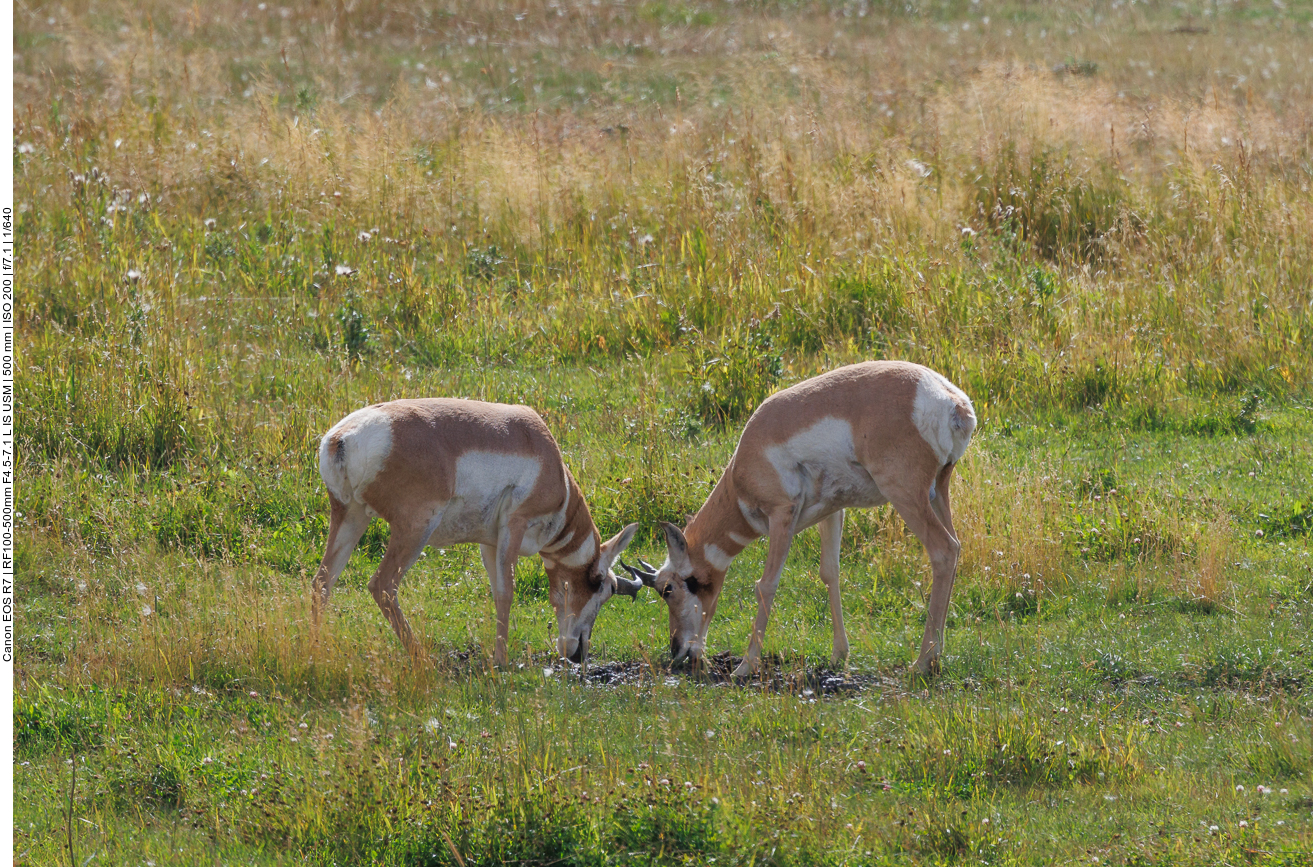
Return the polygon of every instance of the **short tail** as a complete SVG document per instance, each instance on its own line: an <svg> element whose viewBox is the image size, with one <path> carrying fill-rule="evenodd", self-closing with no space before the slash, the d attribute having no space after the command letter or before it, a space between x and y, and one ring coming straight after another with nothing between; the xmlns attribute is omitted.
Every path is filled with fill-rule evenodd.
<svg viewBox="0 0 1313 867"><path fill-rule="evenodd" d="M951 456L951 463L957 463L965 452L976 427L977 420L972 406L969 400L963 395L956 400L950 416L950 427L953 444Z"/></svg>
<svg viewBox="0 0 1313 867"><path fill-rule="evenodd" d="M321 439L319 450L319 466L321 477L333 498L342 503L348 503L352 500L350 483L347 471L346 442L342 432L335 428Z"/></svg>

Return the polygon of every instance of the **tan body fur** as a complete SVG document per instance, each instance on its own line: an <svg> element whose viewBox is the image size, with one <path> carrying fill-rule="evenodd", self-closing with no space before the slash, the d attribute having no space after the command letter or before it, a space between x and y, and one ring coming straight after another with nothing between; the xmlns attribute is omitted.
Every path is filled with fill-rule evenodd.
<svg viewBox="0 0 1313 867"><path fill-rule="evenodd" d="M891 503L925 546L932 566L933 582L917 670L926 673L937 667L959 550L949 503L949 480L974 431L975 417L967 396L931 369L904 362L868 362L836 369L780 392L765 400L747 423L732 459L706 503L683 531L667 523L668 558L652 582L669 604L672 656L698 658L704 653L707 630L732 560L750 541L766 535L770 542L764 574L757 586L758 609L747 653L735 673L741 677L756 669L775 591L794 535L815 524L823 542L819 574L829 593L836 665L849 653L839 592L839 555L844 509Z"/></svg>
<svg viewBox="0 0 1313 867"><path fill-rule="evenodd" d="M491 582L496 612L496 663L506 664L514 563L520 556L542 555L549 580L549 597L558 618L558 652L577 661L584 656L598 608L617 590L633 593L637 588L609 573L610 565L633 537L636 524L602 544L579 486L564 463L558 446L542 419L529 407L435 398L375 404L348 415L322 438L319 453L321 474L330 492L331 516L326 552L314 582L315 622L371 517L387 520L392 533L382 562L368 584L371 592L403 644L414 653L419 650L397 600L401 581L425 547L477 542Z"/></svg>

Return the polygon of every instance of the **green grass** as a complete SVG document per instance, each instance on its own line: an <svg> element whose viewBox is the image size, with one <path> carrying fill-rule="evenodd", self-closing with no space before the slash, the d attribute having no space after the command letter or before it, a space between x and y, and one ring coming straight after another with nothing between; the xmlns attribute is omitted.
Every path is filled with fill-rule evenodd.
<svg viewBox="0 0 1313 867"><path fill-rule="evenodd" d="M1313 520L1313 199L1309 199L1313 78L1308 4L981 4L684 3L324 7L26 6L15 15L16 153L20 447L14 835L22 864L1117 864L1313 864ZM347 412L373 401L432 394L529 403L549 422L605 536L641 520L634 554L660 560L658 524L696 510L723 468L745 418L764 396L822 370L863 358L905 358L937 367L971 394L981 423L952 491L963 550L941 677L926 683L910 676L930 578L923 550L888 508L848 514L841 557L850 669L830 672L830 628L814 533L797 539L772 614L762 678L729 686L725 665L746 647L764 544L736 560L709 636L709 672L669 672L666 607L652 594L601 611L588 675L556 661L541 562L520 561L507 671L491 668L492 607L478 554L468 545L427 553L409 574L401 600L431 659L412 665L364 588L387 543L386 525L372 524L341 581L323 630L310 629L308 589L328 531L316 438Z"/></svg>

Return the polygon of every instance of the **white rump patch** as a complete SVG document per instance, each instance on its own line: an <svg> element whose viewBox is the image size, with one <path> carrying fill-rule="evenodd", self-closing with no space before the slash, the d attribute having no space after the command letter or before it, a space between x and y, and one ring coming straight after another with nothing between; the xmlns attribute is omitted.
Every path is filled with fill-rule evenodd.
<svg viewBox="0 0 1313 867"><path fill-rule="evenodd" d="M595 539L591 536L585 538L578 548L566 555L553 558L562 565L573 568L580 568L589 564L595 556L597 551Z"/></svg>
<svg viewBox="0 0 1313 867"><path fill-rule="evenodd" d="M733 559L733 555L731 555L714 544L706 544L703 548L703 555L706 560L713 568L722 573L727 571Z"/></svg>
<svg viewBox="0 0 1313 867"><path fill-rule="evenodd" d="M321 476L335 499L345 504L363 501L364 492L382 470L392 448L392 419L386 412L377 407L365 407L350 414L333 427L321 440L319 454Z"/></svg>
<svg viewBox="0 0 1313 867"><path fill-rule="evenodd" d="M938 373L926 369L919 380L912 410L911 419L921 436L931 447L941 465L958 462L965 452L975 425L975 419L969 399L963 392ZM965 415L970 419L965 424L959 412L959 407L965 408Z"/></svg>

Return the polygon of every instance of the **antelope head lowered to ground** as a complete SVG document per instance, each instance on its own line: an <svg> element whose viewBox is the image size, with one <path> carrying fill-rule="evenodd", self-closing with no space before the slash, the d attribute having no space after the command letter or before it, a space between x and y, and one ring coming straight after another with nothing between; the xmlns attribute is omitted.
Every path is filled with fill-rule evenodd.
<svg viewBox="0 0 1313 867"><path fill-rule="evenodd" d="M491 582L496 614L495 663L505 666L515 561L537 553L543 558L558 624L557 649L562 656L578 663L586 654L594 621L602 604L617 592L636 597L641 582L615 576L609 568L635 535L636 523L602 543L579 486L564 463L558 446L542 419L529 407L437 398L378 403L349 414L323 436L319 450L320 472L330 494L331 514L326 552L314 581L314 616L317 623L335 584L372 516L388 521L392 533L383 559L368 587L403 644L413 653L420 652L399 605L398 592L406 571L418 560L424 547L477 541Z"/></svg>
<svg viewBox="0 0 1313 867"><path fill-rule="evenodd" d="M669 606L671 652L676 661L703 656L707 632L731 562L751 541L767 535L769 545L764 574L756 586L757 612L747 652L734 675L749 675L758 663L770 610L793 536L815 524L821 536L820 576L828 591L833 627L833 657L836 665L849 654L839 590L839 550L845 508L892 504L927 550L934 575L917 669L921 674L937 670L959 550L949 504L949 480L971 437L977 420L968 397L941 375L923 366L904 362L878 361L845 366L785 389L764 401L748 421L731 460L705 504L683 531L671 524L664 525L669 557L659 570L624 567L660 593Z"/></svg>

